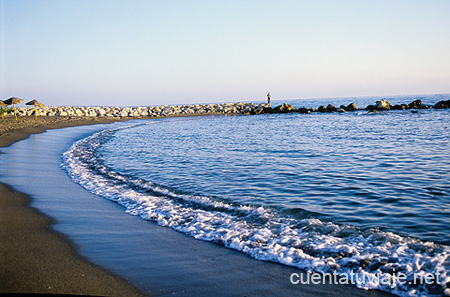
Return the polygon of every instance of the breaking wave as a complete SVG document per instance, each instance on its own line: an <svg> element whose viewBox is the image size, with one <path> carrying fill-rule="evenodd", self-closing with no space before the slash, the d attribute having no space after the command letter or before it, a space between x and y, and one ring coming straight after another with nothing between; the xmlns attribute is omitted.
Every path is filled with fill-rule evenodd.
<svg viewBox="0 0 450 297"><path fill-rule="evenodd" d="M287 211L273 207L237 203L218 198L180 192L144 179L117 172L105 165L100 156L95 151L119 129L105 130L78 141L63 155L62 166L73 181L92 193L122 205L127 213L139 216L143 219L155 222L162 226L169 227L198 239L213 242L243 252L256 259L277 262L311 272L347 274L354 273L369 276L366 281L357 282L356 286L363 289L377 289L390 292L401 296L420 295L450 295L450 248L444 245L370 228L365 229L346 224L339 224L323 221L311 215L301 218L290 216ZM438 280L432 284L412 281L418 275L425 275L430 273L439 276ZM392 280L390 284L380 283L369 277L379 275ZM408 282L395 281L394 273L403 273L407 278Z"/></svg>

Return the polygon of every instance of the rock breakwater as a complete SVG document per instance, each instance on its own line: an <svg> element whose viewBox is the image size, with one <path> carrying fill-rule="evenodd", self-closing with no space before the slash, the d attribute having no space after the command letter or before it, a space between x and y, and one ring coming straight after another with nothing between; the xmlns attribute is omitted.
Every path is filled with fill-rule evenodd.
<svg viewBox="0 0 450 297"><path fill-rule="evenodd" d="M132 117L136 118L151 117L184 116L189 116L215 114L247 114L258 113L269 106L266 104L261 104L257 105L253 103L224 103L220 104L204 104L182 105L171 105L140 107L88 107L82 106L78 107L74 106L48 106L40 108L36 111L32 108L26 107L17 107L17 114L20 116L31 116L36 112L38 116L86 117L112 117L121 118Z"/></svg>
<svg viewBox="0 0 450 297"><path fill-rule="evenodd" d="M176 116L185 116L208 115L219 114L240 115L282 113L293 113L295 112L305 114L315 112L325 112L323 113L357 111L358 109L354 103L351 103L346 106L342 105L338 108L330 104L326 106L321 106L316 109L312 108L302 107L297 109L287 103L272 108L269 104L259 104L238 102L240 103L195 104L189 105L170 105L139 107L107 107L65 106L47 106L36 110L32 107L20 107L16 108L18 116L30 116L34 115L52 117L52 116L69 117L98 117L121 118L144 118ZM408 104L402 104L392 105L384 99L362 109L370 111L418 109L424 109L433 108L437 109L450 108L450 100L438 102L433 106L423 104L421 100L416 100Z"/></svg>

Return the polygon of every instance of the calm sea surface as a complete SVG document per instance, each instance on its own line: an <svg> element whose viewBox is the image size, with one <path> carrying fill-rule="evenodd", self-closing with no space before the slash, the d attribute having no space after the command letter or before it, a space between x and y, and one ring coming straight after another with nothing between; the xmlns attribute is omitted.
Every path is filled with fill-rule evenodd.
<svg viewBox="0 0 450 297"><path fill-rule="evenodd" d="M450 163L450 110L433 110L372 112L362 111L342 113L282 114L247 116L219 116L159 119L116 130L106 130L75 143L64 155L63 166L74 181L94 193L123 205L127 212L172 228L202 240L212 241L248 254L256 259L273 261L313 271L347 273L351 271L362 271L368 274L402 272L410 276L414 273L438 273L450 277ZM442 294L448 280L442 285L407 285L398 283L395 287L363 282L358 285L363 288L376 288L399 294ZM360 109L382 98L372 97L317 100L294 100L287 102L296 107L316 107L330 103L337 106L354 102ZM432 105L440 100L448 100L450 95L390 97L389 103L408 103L416 99Z"/></svg>

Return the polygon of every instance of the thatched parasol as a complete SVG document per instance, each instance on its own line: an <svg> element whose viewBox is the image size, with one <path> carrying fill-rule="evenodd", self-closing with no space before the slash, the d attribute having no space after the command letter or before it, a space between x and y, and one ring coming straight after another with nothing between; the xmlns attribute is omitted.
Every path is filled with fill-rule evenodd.
<svg viewBox="0 0 450 297"><path fill-rule="evenodd" d="M5 103L8 105L13 105L13 108L16 121L17 121L17 117L15 108L15 104L19 104L23 102L23 99L21 99L16 97L12 97L6 100L4 100L4 104Z"/></svg>
<svg viewBox="0 0 450 297"><path fill-rule="evenodd" d="M39 102L35 99L33 99L33 100L26 103L26 105L34 105L35 113L35 119L37 119L37 107L43 108L44 106L45 105Z"/></svg>
<svg viewBox="0 0 450 297"><path fill-rule="evenodd" d="M4 102L5 101L0 100L0 107L1 119L3 119L3 107L8 105Z"/></svg>

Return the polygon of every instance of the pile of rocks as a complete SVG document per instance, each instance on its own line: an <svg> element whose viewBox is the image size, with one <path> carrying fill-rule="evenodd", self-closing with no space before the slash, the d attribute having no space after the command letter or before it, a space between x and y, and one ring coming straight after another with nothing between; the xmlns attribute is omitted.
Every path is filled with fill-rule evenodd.
<svg viewBox="0 0 450 297"><path fill-rule="evenodd" d="M17 107L17 116L31 116L36 112L38 116L87 117L137 118L179 116L209 115L216 114L228 114L232 115L245 114L256 114L291 113L295 112L305 114L315 112L340 112L357 111L358 109L354 103L344 106L336 107L331 104L326 106L321 106L316 109L303 107L297 109L287 103L278 106L273 108L268 104L243 103L202 104L164 106L134 107L81 107L69 106L55 107L47 106L36 110L32 107ZM431 106L422 104L422 100L416 100L408 104L391 105L388 101L384 100L377 101L375 105L369 105L364 109L369 111L390 110L423 109L431 108ZM438 102L433 108L439 109L446 108L450 108L450 100Z"/></svg>
<svg viewBox="0 0 450 297"><path fill-rule="evenodd" d="M365 110L372 111L395 110L418 109L427 109L432 108L439 109L450 108L450 100L442 101L436 103L433 107L429 105L423 104L420 99L414 101L408 104L403 104L391 105L387 100L383 99L376 102L375 105L370 105L363 109ZM297 112L302 113L321 112L323 113L338 112L357 111L358 109L354 103L352 103L346 106L342 105L338 108L329 103L326 107L324 106L320 106L316 109L303 107L298 109L293 108L290 104L284 103L284 104L274 108L266 108L262 111L265 113L280 113Z"/></svg>
<svg viewBox="0 0 450 297"><path fill-rule="evenodd" d="M391 109L396 110L417 109L427 109L431 108L431 106L423 104L421 100L415 100L412 102L408 104L404 104L390 105L388 101L383 99L384 100L378 101L377 101L375 105L370 105L365 108L365 109L370 111L381 110L389 110Z"/></svg>
<svg viewBox="0 0 450 297"><path fill-rule="evenodd" d="M205 104L181 105L167 106L169 105L142 107L79 107L69 106L55 107L47 106L36 110L38 116L52 116L75 117L79 116L90 117L115 117L119 118L132 117L138 118L147 117L186 116L196 115L219 114L254 114L259 113L269 106L266 104L257 105L253 103L225 103L221 104ZM34 115L34 109L27 107L18 107L16 113L20 116L27 116Z"/></svg>
<svg viewBox="0 0 450 297"><path fill-rule="evenodd" d="M330 104L325 107L326 106L321 106L320 105L318 109L303 107L297 109L295 108L291 105L287 103L283 103L283 104L274 108L266 107L264 108L259 112L256 113L292 113L296 112L304 114L306 114L314 112L339 112L354 111L358 110L354 103L352 103L346 106L342 105L338 108Z"/></svg>
<svg viewBox="0 0 450 297"><path fill-rule="evenodd" d="M319 112L339 112L354 111L358 110L358 109L354 103L350 103L352 104L346 105L348 106L342 105L338 108L332 105L333 104L328 104L327 107L323 106L321 106L316 110Z"/></svg>
<svg viewBox="0 0 450 297"><path fill-rule="evenodd" d="M433 106L427 105L422 103L420 99L412 101L412 102L408 104L403 104L391 105L384 99L380 101L377 101L375 105L370 105L365 108L365 110L373 111L376 110L391 110L389 109L396 110L419 109L426 109L433 108L437 109L450 108L450 100L442 101L440 101Z"/></svg>

